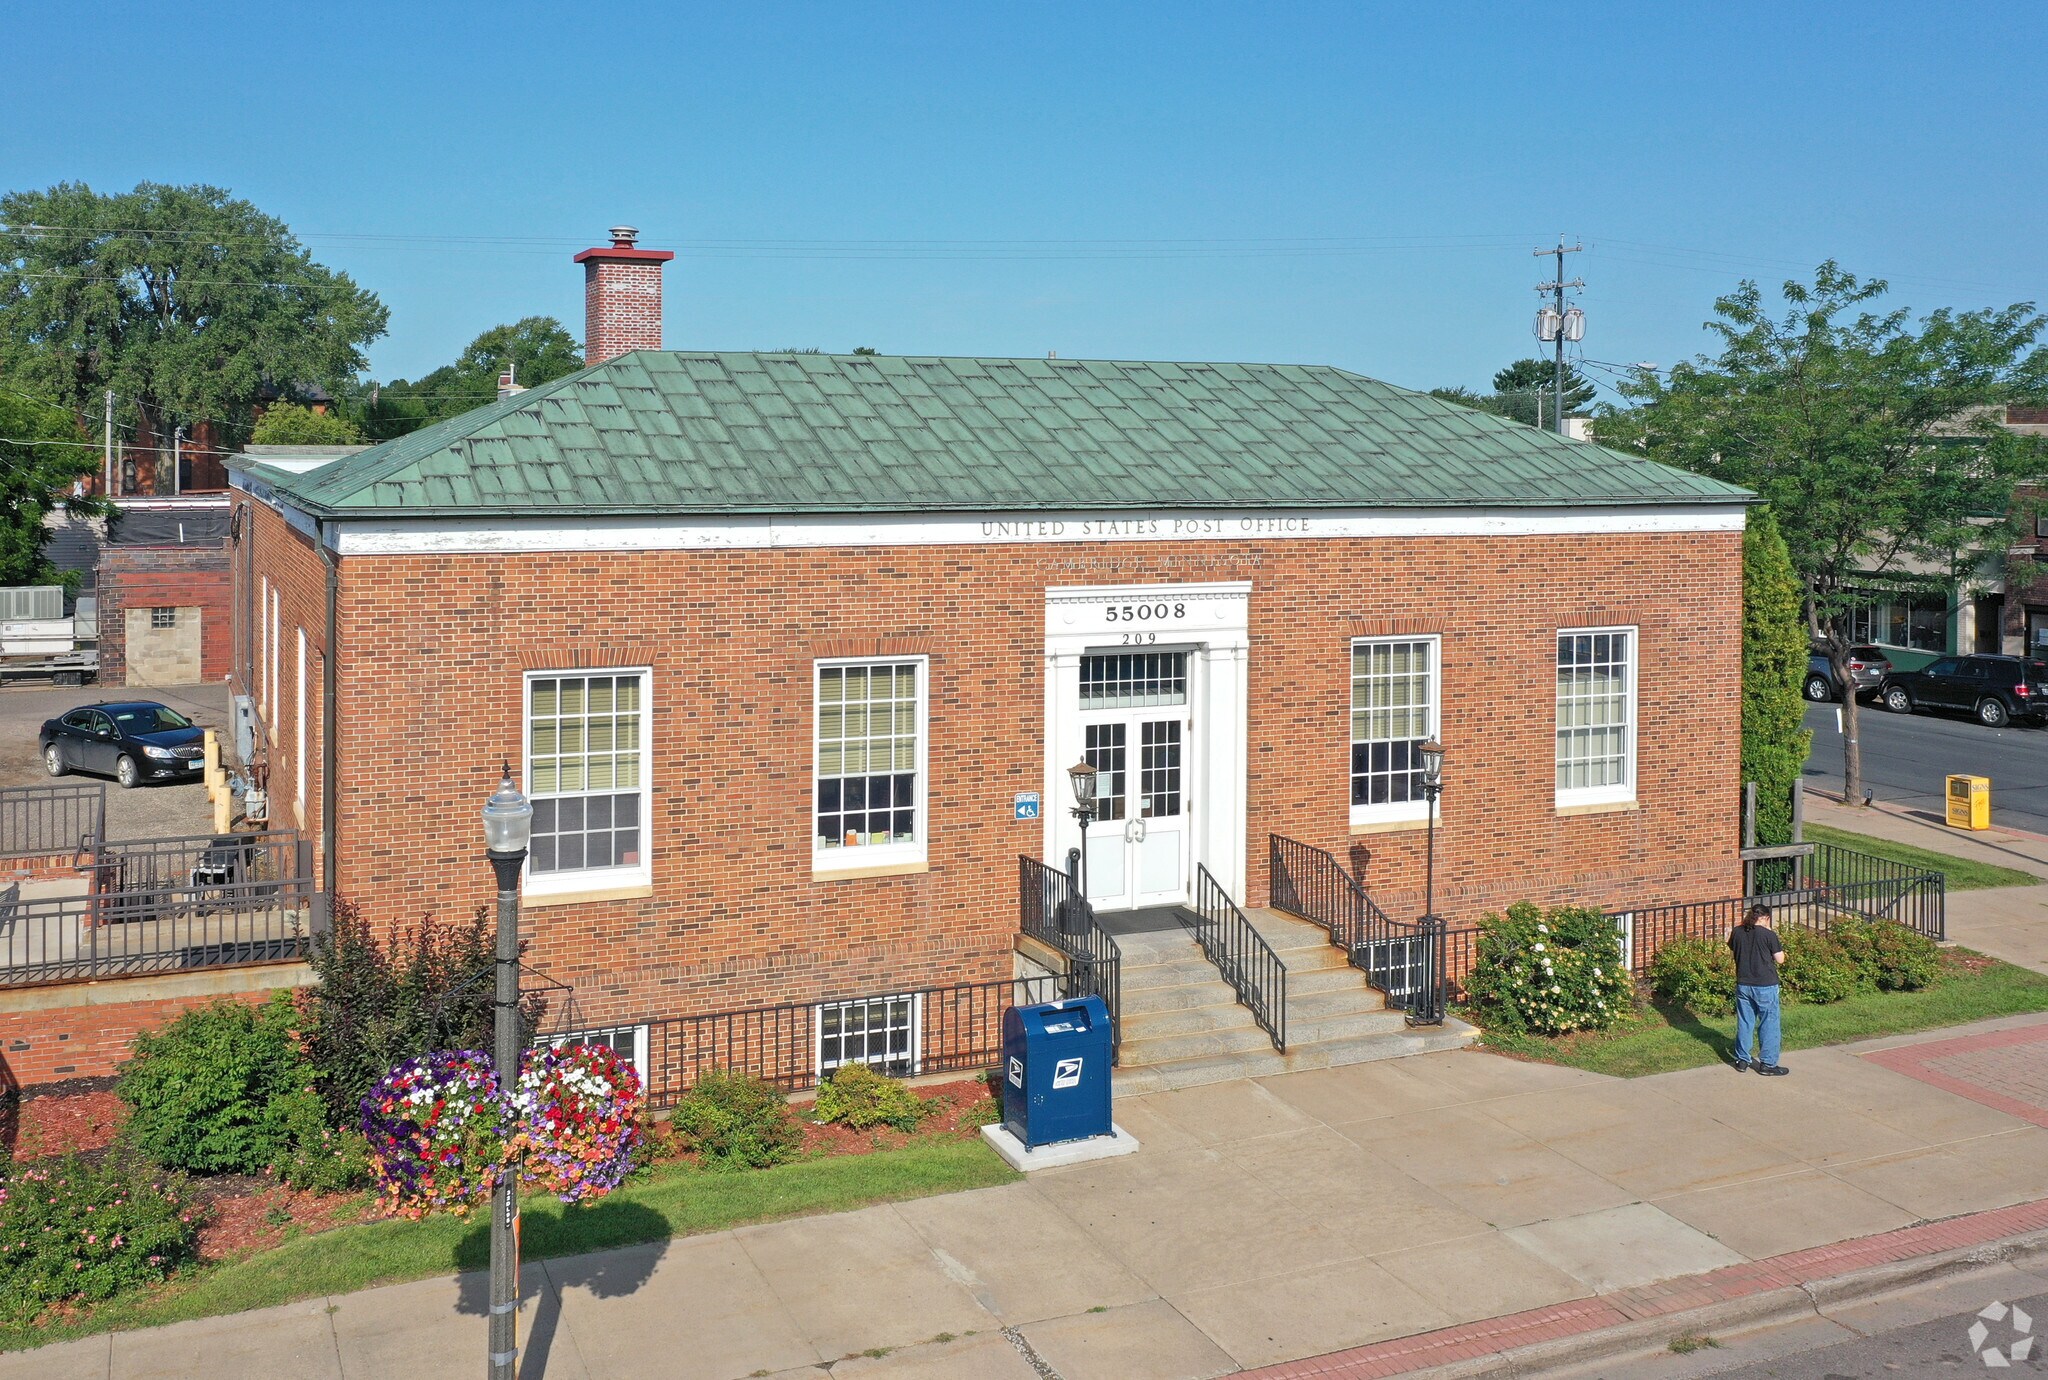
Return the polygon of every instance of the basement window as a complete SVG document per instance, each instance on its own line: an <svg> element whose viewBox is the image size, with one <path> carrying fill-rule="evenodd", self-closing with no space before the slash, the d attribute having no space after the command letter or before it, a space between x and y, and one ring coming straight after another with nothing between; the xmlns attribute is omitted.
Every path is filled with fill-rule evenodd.
<svg viewBox="0 0 2048 1380"><path fill-rule="evenodd" d="M921 995L909 994L823 1004L816 1008L816 1066L820 1082L835 1068L849 1064L862 1064L891 1076L906 1077L919 1072Z"/></svg>
<svg viewBox="0 0 2048 1380"><path fill-rule="evenodd" d="M581 1031L539 1037L534 1044L555 1049L561 1049L579 1045L595 1045L610 1049L622 1061L630 1064L639 1076L644 1094L647 1084L647 1045L648 1027L644 1025L631 1025Z"/></svg>
<svg viewBox="0 0 2048 1380"><path fill-rule="evenodd" d="M151 607L150 612L150 626L152 630L165 630L174 629L177 625L177 609L173 607Z"/></svg>

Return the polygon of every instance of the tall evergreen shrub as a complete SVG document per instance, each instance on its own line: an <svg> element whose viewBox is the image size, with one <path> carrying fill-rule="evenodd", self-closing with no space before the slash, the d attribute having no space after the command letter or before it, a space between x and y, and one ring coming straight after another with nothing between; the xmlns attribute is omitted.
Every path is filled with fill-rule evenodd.
<svg viewBox="0 0 2048 1380"><path fill-rule="evenodd" d="M1792 792L1800 782L1812 735L1803 725L1804 701L1801 693L1809 652L1809 638L1803 621L1802 590L1777 523L1767 508L1752 509L1744 538L1743 664L1741 766L1742 780L1758 784L1757 843L1768 846L1790 842Z"/></svg>

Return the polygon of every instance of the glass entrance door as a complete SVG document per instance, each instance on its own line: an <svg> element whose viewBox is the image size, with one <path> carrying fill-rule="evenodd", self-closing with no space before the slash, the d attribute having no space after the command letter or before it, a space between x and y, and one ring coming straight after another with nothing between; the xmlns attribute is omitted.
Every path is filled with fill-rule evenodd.
<svg viewBox="0 0 2048 1380"><path fill-rule="evenodd" d="M1099 908L1112 910L1185 902L1191 868L1187 760L1189 732L1186 652L1089 655L1082 660L1082 699L1085 759L1097 769L1097 814L1089 829L1086 869L1088 896Z"/></svg>

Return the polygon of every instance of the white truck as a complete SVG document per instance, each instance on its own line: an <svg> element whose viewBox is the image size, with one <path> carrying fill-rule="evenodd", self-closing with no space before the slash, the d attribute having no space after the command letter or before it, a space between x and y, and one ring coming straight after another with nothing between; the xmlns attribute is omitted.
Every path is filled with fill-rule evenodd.
<svg viewBox="0 0 2048 1380"><path fill-rule="evenodd" d="M71 616L65 614L66 596L63 586L0 587L0 681L22 676L48 676L57 685L81 685L96 675L98 666L96 600L91 596L80 597Z"/></svg>

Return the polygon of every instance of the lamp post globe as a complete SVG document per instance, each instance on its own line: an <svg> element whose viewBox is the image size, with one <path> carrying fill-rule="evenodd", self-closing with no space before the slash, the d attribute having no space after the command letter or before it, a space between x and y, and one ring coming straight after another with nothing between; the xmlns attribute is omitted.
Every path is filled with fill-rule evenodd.
<svg viewBox="0 0 2048 1380"><path fill-rule="evenodd" d="M1425 920L1434 918L1433 892L1434 874L1434 833L1437 801L1442 793L1442 774L1445 752L1443 745L1433 737L1422 743L1419 752L1422 762L1422 784L1427 806L1428 821L1425 902Z"/></svg>
<svg viewBox="0 0 2048 1380"><path fill-rule="evenodd" d="M1099 770L1085 759L1067 770L1075 804L1071 812L1079 824L1081 836L1080 860L1075 885L1081 897L1085 899L1087 891L1086 879L1087 865L1086 861L1088 824L1096 815Z"/></svg>
<svg viewBox="0 0 2048 1380"><path fill-rule="evenodd" d="M493 854L525 854L530 840L533 805L514 785L508 764L503 770L501 782L483 807L482 816L486 849Z"/></svg>

